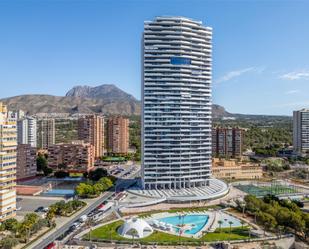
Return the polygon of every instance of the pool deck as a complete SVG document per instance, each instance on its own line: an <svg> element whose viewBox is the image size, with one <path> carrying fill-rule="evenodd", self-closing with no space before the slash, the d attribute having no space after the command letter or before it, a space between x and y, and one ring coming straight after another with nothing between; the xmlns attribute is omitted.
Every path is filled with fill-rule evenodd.
<svg viewBox="0 0 309 249"><path fill-rule="evenodd" d="M182 237L195 238L197 239L202 237L205 233L213 232L219 227L218 225L218 221L222 219L226 219L226 220L232 217L233 220L238 218L234 217L234 216L224 212L223 210L219 211L206 211L186 212L184 213L180 212L174 213L170 213L166 212L153 214L149 216L144 218L153 228L155 230L174 235L179 235L179 233L178 233L173 230L164 229L163 226L155 226L153 223L154 220L158 220L164 218L182 215L206 215L209 217L207 222L203 227L201 230L194 234L190 234L182 233L181 235ZM234 225L234 227L237 227L240 225L238 223L237 226ZM223 229L226 226L222 226Z"/></svg>

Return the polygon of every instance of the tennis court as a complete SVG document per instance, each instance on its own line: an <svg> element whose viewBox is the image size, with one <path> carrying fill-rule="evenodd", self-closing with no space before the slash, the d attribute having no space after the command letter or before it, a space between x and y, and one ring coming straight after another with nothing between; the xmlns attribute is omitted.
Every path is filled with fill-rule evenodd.
<svg viewBox="0 0 309 249"><path fill-rule="evenodd" d="M280 195L297 193L301 193L302 191L297 188L296 186L290 185L283 185L276 183L271 183L267 184L264 183L260 184L244 184L246 185L241 184L235 185L235 187L242 191L255 196L260 197L270 194L273 195Z"/></svg>

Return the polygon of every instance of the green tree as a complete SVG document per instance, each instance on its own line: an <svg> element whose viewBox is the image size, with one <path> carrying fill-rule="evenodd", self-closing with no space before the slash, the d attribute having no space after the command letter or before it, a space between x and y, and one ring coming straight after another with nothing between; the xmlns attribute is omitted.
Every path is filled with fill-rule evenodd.
<svg viewBox="0 0 309 249"><path fill-rule="evenodd" d="M293 229L294 229L296 235L297 233L298 232L303 233L305 230L305 222L302 218L300 214L293 212L291 212L288 222L289 226Z"/></svg>
<svg viewBox="0 0 309 249"><path fill-rule="evenodd" d="M221 229L223 222L224 221L220 220L218 221L219 227L219 232L221 232Z"/></svg>
<svg viewBox="0 0 309 249"><path fill-rule="evenodd" d="M231 232L232 228L231 230L233 222L231 221L227 222L229 223L229 242L230 240L231 236Z"/></svg>
<svg viewBox="0 0 309 249"><path fill-rule="evenodd" d="M37 170L38 171L43 171L45 167L46 168L47 166L47 160L44 155L39 155L36 160Z"/></svg>
<svg viewBox="0 0 309 249"><path fill-rule="evenodd" d="M100 185L101 183L102 185L104 188L103 192L104 191L108 189L113 186L113 182L107 177L102 177L99 181Z"/></svg>
<svg viewBox="0 0 309 249"><path fill-rule="evenodd" d="M44 169L43 167L43 172L45 176L47 176L53 173L53 169L49 167L45 167Z"/></svg>
<svg viewBox="0 0 309 249"><path fill-rule="evenodd" d="M88 178L93 181L97 181L103 177L109 176L108 175L107 170L102 168L96 168L98 169L89 172L88 174Z"/></svg>
<svg viewBox="0 0 309 249"><path fill-rule="evenodd" d="M18 244L18 240L13 236L7 236L3 238L2 238L0 242L0 248L3 249L11 249Z"/></svg>
<svg viewBox="0 0 309 249"><path fill-rule="evenodd" d="M14 218L10 218L6 220L3 223L5 230L14 231L15 231L18 224L18 221Z"/></svg>
<svg viewBox="0 0 309 249"><path fill-rule="evenodd" d="M277 224L276 219L271 215L267 213L259 211L257 216L258 222L258 223L264 227L264 236L266 231L267 230L272 230Z"/></svg>
<svg viewBox="0 0 309 249"><path fill-rule="evenodd" d="M245 223L243 220L240 221L241 224L242 230Z"/></svg>
<svg viewBox="0 0 309 249"><path fill-rule="evenodd" d="M92 185L88 183L82 183L78 184L78 185L75 190L77 195L81 197L87 197L92 196L96 193L94 193L94 189Z"/></svg>

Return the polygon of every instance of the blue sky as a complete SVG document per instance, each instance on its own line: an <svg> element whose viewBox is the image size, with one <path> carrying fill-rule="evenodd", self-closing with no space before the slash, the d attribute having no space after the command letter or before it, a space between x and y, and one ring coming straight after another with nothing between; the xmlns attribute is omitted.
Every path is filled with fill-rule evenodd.
<svg viewBox="0 0 309 249"><path fill-rule="evenodd" d="M291 115L292 110L309 106L309 1L185 1L168 0L146 1L72 1L28 1L1 0L0 5L0 98L17 95L33 93L43 93L63 96L72 86L88 84L93 86L105 83L113 83L140 99L140 43L144 20L152 20L155 16L166 15L180 15L203 21L205 25L213 27L213 99L215 103L225 106L228 111L236 113L269 114L278 114Z"/></svg>

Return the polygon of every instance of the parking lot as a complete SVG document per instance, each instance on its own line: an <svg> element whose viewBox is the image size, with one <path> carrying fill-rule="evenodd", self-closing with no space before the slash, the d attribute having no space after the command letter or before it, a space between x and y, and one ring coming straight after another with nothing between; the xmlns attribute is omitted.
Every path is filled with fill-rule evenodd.
<svg viewBox="0 0 309 249"><path fill-rule="evenodd" d="M39 207L43 206L44 207L48 207L52 204L58 201L63 200L63 198L55 198L57 197L49 198L37 196L18 196L17 199L17 216L23 218L24 215L28 213L33 212Z"/></svg>
<svg viewBox="0 0 309 249"><path fill-rule="evenodd" d="M130 176L134 173L139 170L140 166L138 165L112 165L114 166L110 166L108 170L109 174L110 174L116 177L121 178L130 178Z"/></svg>

